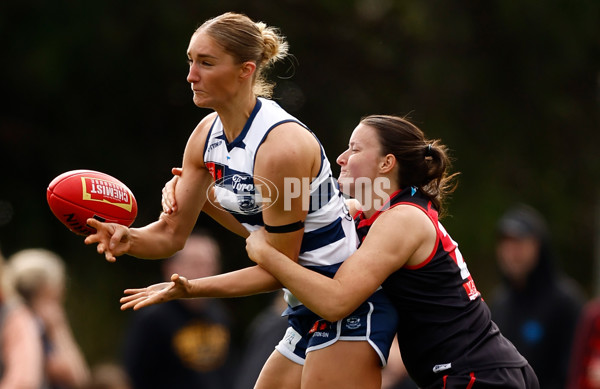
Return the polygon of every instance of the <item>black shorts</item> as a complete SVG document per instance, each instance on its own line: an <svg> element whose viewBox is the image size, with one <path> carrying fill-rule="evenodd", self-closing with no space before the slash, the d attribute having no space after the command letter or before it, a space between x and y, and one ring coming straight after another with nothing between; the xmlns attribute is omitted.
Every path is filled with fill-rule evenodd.
<svg viewBox="0 0 600 389"><path fill-rule="evenodd" d="M444 376L440 381L433 385L427 387L427 389L475 389L494 388L517 389L539 389L539 383L536 375L530 365L518 368L499 368L468 373Z"/></svg>

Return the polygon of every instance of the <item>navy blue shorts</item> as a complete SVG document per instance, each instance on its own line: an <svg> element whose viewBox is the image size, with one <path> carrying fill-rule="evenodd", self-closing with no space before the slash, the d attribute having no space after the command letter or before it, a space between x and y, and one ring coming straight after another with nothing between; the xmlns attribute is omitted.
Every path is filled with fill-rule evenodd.
<svg viewBox="0 0 600 389"><path fill-rule="evenodd" d="M288 315L289 326L283 338L276 347L279 352L289 359L299 364L304 365L306 353L330 346L339 340L348 341L368 341L379 356L382 367L386 365L391 345L397 330L398 316L397 312L381 288L371 296L352 313L342 320L331 322L322 319L302 305L294 308L288 308L284 314Z"/></svg>

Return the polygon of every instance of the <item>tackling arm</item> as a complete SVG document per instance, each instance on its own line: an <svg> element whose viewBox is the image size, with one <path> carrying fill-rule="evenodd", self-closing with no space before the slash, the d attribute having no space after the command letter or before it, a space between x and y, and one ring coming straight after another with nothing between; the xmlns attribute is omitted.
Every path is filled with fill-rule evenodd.
<svg viewBox="0 0 600 389"><path fill-rule="evenodd" d="M343 263L333 279L310 270L290 261L285 260L285 256L266 243L263 231L253 232L247 240L247 248L250 258L272 274L301 301L312 311L329 321L336 321L348 315L370 296L383 282L391 274L410 260L425 259L427 250L431 251L433 244L421 250L424 241L429 241L435 230L427 217L414 207L406 206L417 211L420 215L409 209L407 213L401 206L387 211L376 220L359 249Z"/></svg>

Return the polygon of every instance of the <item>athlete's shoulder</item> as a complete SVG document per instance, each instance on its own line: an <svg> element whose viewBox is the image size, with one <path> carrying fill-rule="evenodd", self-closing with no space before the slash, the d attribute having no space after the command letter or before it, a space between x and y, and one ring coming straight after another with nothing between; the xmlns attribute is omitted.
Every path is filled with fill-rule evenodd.
<svg viewBox="0 0 600 389"><path fill-rule="evenodd" d="M405 226L414 226L427 224L431 224L431 221L425 212L425 211L416 205L411 203L400 203L395 205L381 214L374 223L390 225L400 223Z"/></svg>
<svg viewBox="0 0 600 389"><path fill-rule="evenodd" d="M278 125L272 129L260 147L260 151L257 155L263 158L268 158L271 163L292 163L295 161L306 161L308 156L313 155L317 156L320 155L320 145L314 136L297 122L286 122Z"/></svg>
<svg viewBox="0 0 600 389"><path fill-rule="evenodd" d="M214 123L218 116L216 112L212 112L208 114L198 123L198 124L194 130L194 133L198 132L205 133L209 133L208 132Z"/></svg>
<svg viewBox="0 0 600 389"><path fill-rule="evenodd" d="M217 117L217 112L212 112L204 117L197 125L193 131L190 137L190 142L196 144L199 142L204 144L211 128L214 122Z"/></svg>
<svg viewBox="0 0 600 389"><path fill-rule="evenodd" d="M216 111L205 116L198 124L193 131L188 140L185 150L184 159L189 158L200 166L203 165L203 155L208 135L211 127L214 121L217 116Z"/></svg>
<svg viewBox="0 0 600 389"><path fill-rule="evenodd" d="M417 246L426 241L430 241L436 237L436 229L432 221L422 209L411 204L399 204L382 213L375 221L371 228L370 233L383 234L393 238L398 244L402 245L411 240Z"/></svg>

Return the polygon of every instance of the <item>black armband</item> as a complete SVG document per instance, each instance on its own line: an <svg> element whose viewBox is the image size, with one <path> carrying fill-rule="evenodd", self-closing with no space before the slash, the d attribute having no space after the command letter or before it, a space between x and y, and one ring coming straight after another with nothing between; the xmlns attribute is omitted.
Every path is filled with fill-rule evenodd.
<svg viewBox="0 0 600 389"><path fill-rule="evenodd" d="M270 226L266 224L264 226L265 230L270 233L287 233L296 231L302 229L304 226L304 221L298 221L296 222L280 226Z"/></svg>

